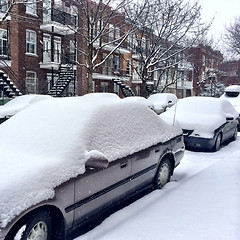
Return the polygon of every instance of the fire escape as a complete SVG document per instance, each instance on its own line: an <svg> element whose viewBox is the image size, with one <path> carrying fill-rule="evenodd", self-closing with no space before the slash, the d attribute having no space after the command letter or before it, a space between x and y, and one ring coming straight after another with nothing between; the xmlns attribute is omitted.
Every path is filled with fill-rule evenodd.
<svg viewBox="0 0 240 240"><path fill-rule="evenodd" d="M66 92L67 88L71 82L74 82L75 78L73 66L73 64L68 63L70 64L64 65L60 65L58 73L58 80L53 84L48 92L48 94L52 96L59 97L66 95L68 95Z"/></svg>
<svg viewBox="0 0 240 240"><path fill-rule="evenodd" d="M126 97L131 96L135 96L134 92L132 91L131 87L125 84L124 83L122 80L118 79L112 79L113 82L119 86L125 98Z"/></svg>
<svg viewBox="0 0 240 240"><path fill-rule="evenodd" d="M8 73L7 75L4 71L0 70L0 92L2 92L4 96L8 97L6 98L11 98L22 95L22 94L20 91L14 84L10 79ZM11 69L4 60L0 60L2 65L4 66L6 71L10 74L11 74L12 78L19 82L19 80L12 71Z"/></svg>

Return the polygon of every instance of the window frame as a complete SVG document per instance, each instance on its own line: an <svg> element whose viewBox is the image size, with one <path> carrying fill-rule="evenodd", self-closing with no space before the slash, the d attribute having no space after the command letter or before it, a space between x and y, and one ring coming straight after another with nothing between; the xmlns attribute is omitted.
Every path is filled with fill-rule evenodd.
<svg viewBox="0 0 240 240"><path fill-rule="evenodd" d="M7 57L8 55L8 34L7 30L3 29L0 29L0 56L2 56ZM3 37L6 36L6 38Z"/></svg>
<svg viewBox="0 0 240 240"><path fill-rule="evenodd" d="M26 53L32 55L37 55L37 36L36 32L32 30L26 29ZM32 33L33 35L33 36L31 35ZM33 51L30 50L32 49ZM33 42L32 40L33 38Z"/></svg>
<svg viewBox="0 0 240 240"><path fill-rule="evenodd" d="M37 74L35 71L26 71L26 74L25 85L28 91L28 93L33 94L37 94L38 85L38 81ZM29 76L32 74L34 76Z"/></svg>

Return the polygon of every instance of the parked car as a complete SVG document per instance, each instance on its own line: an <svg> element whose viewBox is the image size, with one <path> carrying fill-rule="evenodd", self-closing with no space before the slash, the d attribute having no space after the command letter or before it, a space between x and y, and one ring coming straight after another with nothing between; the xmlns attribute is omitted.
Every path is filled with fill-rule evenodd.
<svg viewBox="0 0 240 240"><path fill-rule="evenodd" d="M1 154L0 163L0 240L13 240L16 235L20 240L33 239L43 239L52 240L67 238L72 231L95 218L105 210L128 198L147 186L161 188L167 183L184 154L184 146L181 128L168 125L150 109L142 104L125 102L118 99L98 98L54 98L34 104L18 113L0 126L0 135L5 137L0 139L0 150Z"/></svg>
<svg viewBox="0 0 240 240"><path fill-rule="evenodd" d="M143 97L139 96L129 96L131 97L126 97L122 99L123 101L134 102L138 102L145 105L146 106L153 110L154 108L153 103L149 100Z"/></svg>
<svg viewBox="0 0 240 240"><path fill-rule="evenodd" d="M219 98L224 99L225 99L229 101L234 107L239 114L240 117L240 85L232 85L230 86L225 89L225 93ZM238 131L240 131L240 121L239 119Z"/></svg>
<svg viewBox="0 0 240 240"><path fill-rule="evenodd" d="M183 129L184 139L185 144L187 149L192 149L211 150L216 151L220 149L222 143L229 140L236 140L237 136L238 118L238 114L234 108L231 103L225 100L217 98L205 97L187 97L179 100L177 104L173 106L167 111L160 116L171 121L177 120Z"/></svg>
<svg viewBox="0 0 240 240"><path fill-rule="evenodd" d="M19 96L11 100L2 106L0 106L0 123L1 123L5 121L23 109L29 106L34 103L51 98L51 96L47 95L43 95L32 94L28 95L25 95Z"/></svg>
<svg viewBox="0 0 240 240"><path fill-rule="evenodd" d="M148 98L148 100L152 102L153 106L153 110L158 114L160 114L164 112L168 108L172 106L176 103L178 99L177 99L176 95L175 95L171 93L157 93L150 95Z"/></svg>

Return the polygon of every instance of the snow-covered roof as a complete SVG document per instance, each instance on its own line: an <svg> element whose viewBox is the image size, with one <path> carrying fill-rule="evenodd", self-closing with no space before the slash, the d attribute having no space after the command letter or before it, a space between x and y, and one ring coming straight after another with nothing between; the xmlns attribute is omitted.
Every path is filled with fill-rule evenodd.
<svg viewBox="0 0 240 240"><path fill-rule="evenodd" d="M166 141L182 132L180 128L173 128L164 123L156 114L147 107L137 103L130 103L122 101L118 99L100 98L73 98L54 98L36 103L23 110L11 118L7 121L0 125L0 135L5 137L0 137L0 150L1 154L0 163L0 226L4 226L17 215L29 207L54 196L54 188L67 180L85 172L85 162L93 156L105 157L110 162L146 148L157 143Z"/></svg>
<svg viewBox="0 0 240 240"><path fill-rule="evenodd" d="M160 115L165 119L169 119L169 121L173 121L176 119L181 125L182 129L193 130L196 136L208 138L213 138L213 131L219 127L226 122L226 117L233 116L231 117L237 118L238 114L232 105L228 101L221 99L217 98L205 97L186 97L188 98L179 99L177 103L168 110Z"/></svg>
<svg viewBox="0 0 240 240"><path fill-rule="evenodd" d="M12 116L23 109L34 103L51 98L51 96L47 95L43 95L32 94L28 95L25 95L19 96L11 100L4 105L2 106L0 106L0 118L2 118Z"/></svg>

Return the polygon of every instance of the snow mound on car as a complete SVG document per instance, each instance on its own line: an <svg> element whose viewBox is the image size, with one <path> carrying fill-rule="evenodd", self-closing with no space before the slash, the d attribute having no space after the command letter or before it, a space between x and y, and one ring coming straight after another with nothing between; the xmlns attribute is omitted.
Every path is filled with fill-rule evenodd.
<svg viewBox="0 0 240 240"><path fill-rule="evenodd" d="M93 155L99 154L99 158L105 156L109 161L113 161L149 147L149 146L166 141L175 136L181 134L181 129L172 127L167 125L153 112L147 107L137 103L126 103L117 99L116 100L105 98L101 99L91 98L86 99L79 97L75 98L50 99L35 104L23 110L7 121L0 125L0 150L1 154L0 163L0 226L4 227L9 222L17 215L31 206L43 201L54 197L54 188L67 180L85 172L85 163Z"/></svg>

